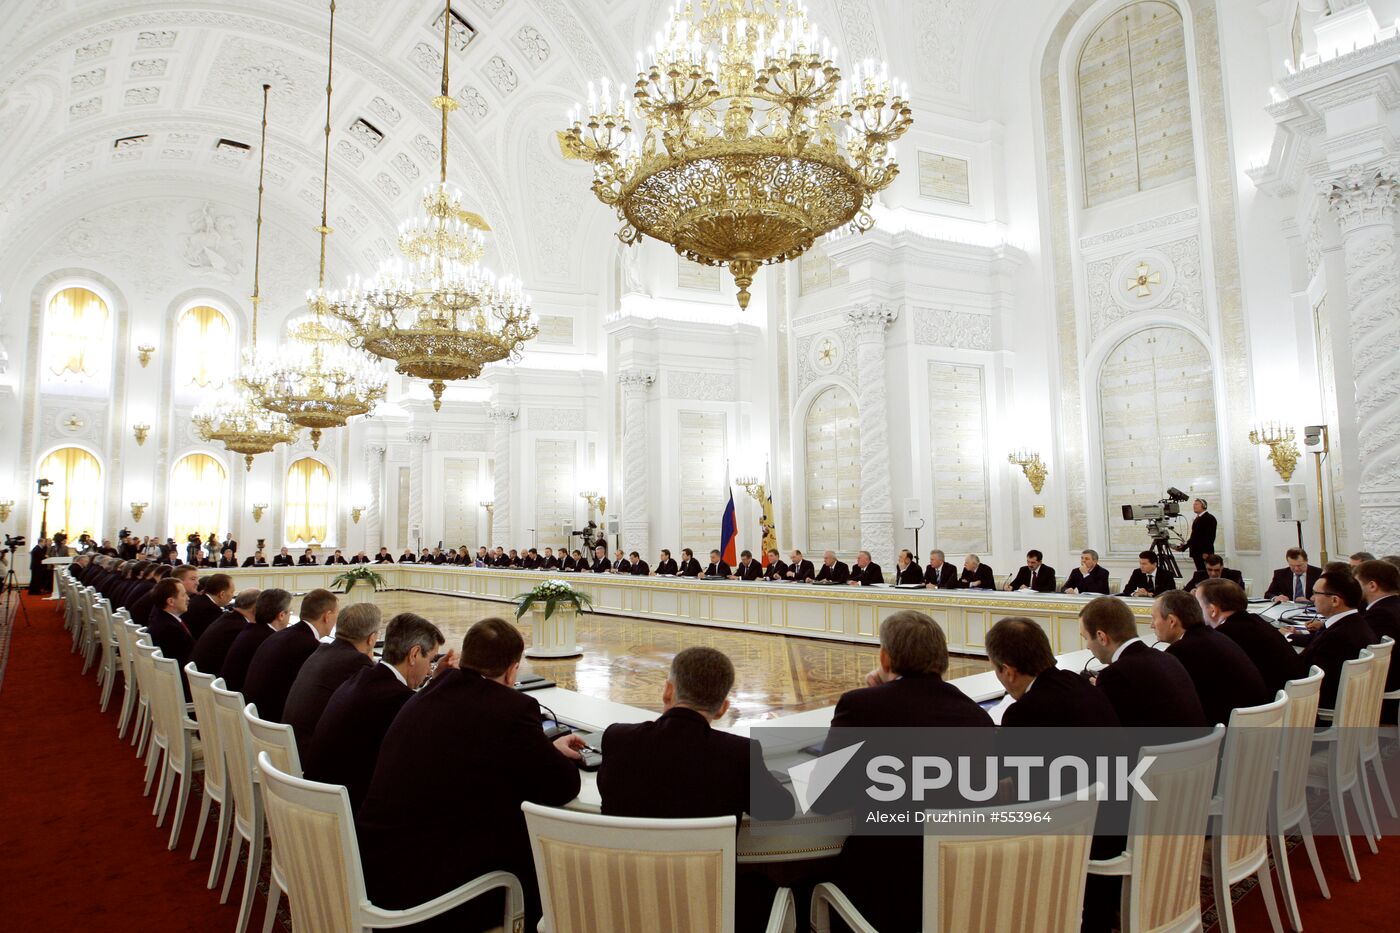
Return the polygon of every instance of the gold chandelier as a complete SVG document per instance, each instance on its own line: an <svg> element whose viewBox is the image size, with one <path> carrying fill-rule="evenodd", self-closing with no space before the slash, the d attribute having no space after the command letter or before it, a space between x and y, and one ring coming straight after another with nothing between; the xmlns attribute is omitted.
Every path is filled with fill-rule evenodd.
<svg viewBox="0 0 1400 933"><path fill-rule="evenodd" d="M462 194L447 183L448 114L458 106L449 93L451 1L445 5L441 94L431 101L441 112L440 179L425 190L422 214L400 226L397 245L405 258L384 263L369 281L352 280L344 295L334 296L332 311L353 329L353 343L379 357L394 361L399 373L429 381L437 411L447 382L478 377L486 364L519 357L524 343L538 334L528 299L515 279L499 279L478 264L485 250L486 221L462 207Z"/></svg>
<svg viewBox="0 0 1400 933"><path fill-rule="evenodd" d="M273 450L277 444L295 442L299 429L282 415L265 410L259 406L255 396L242 384L236 387L234 399L227 401L214 401L195 410L192 420L200 437L209 442L221 444L230 451L244 456L247 471L251 471L254 457ZM252 309L249 359L256 359L257 331L260 296L259 282L260 260L260 243L264 186L268 94L271 85L263 84L263 95L255 249L254 278L251 300Z"/></svg>
<svg viewBox="0 0 1400 933"><path fill-rule="evenodd" d="M887 187L898 173L893 143L913 122L906 89L896 90L884 66L865 61L846 81L833 61L837 53L818 33L799 0L677 0L667 26L645 56L637 55L638 76L630 96L603 79L599 88L590 84L586 119L575 109L560 140L566 155L594 163L593 192L603 203L614 207L623 223L618 237L631 246L645 234L671 244L683 257L705 265L727 265L739 287L738 303L747 308L753 276L759 266L793 259L809 248L817 237L841 227L864 233L875 224L868 211L875 193Z"/></svg>
<svg viewBox="0 0 1400 933"><path fill-rule="evenodd" d="M325 289L326 241L332 231L327 224L328 180L330 145L335 0L330 3L327 93L321 222L317 229L320 239L318 288L307 293L308 313L289 322L289 340L280 346L272 360L253 360L243 376L243 383L256 394L259 403L265 410L285 415L293 424L310 429L314 449L318 448L322 430L344 426L350 418L369 413L376 402L385 396L387 379L374 358L350 347L344 326L331 315L332 297Z"/></svg>

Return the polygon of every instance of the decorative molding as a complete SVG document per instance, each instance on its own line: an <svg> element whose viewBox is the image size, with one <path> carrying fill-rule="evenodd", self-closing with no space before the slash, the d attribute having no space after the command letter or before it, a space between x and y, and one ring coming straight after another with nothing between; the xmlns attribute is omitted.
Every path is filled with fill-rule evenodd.
<svg viewBox="0 0 1400 933"><path fill-rule="evenodd" d="M1327 184L1325 194L1344 235L1361 227L1380 224L1393 225L1400 203L1400 166L1386 166L1378 169L1352 166L1345 175Z"/></svg>
<svg viewBox="0 0 1400 933"><path fill-rule="evenodd" d="M1080 238L1079 243L1081 249L1088 250L1094 247L1147 233L1153 231L1197 220L1200 212L1194 206L1186 209L1089 237Z"/></svg>
<svg viewBox="0 0 1400 933"><path fill-rule="evenodd" d="M870 302L853 307L845 313L846 319L855 332L858 343L877 338L883 343L884 334L898 315L898 310L878 302Z"/></svg>
<svg viewBox="0 0 1400 933"><path fill-rule="evenodd" d="M617 374L616 381L625 391L632 390L639 390L644 393L655 383L656 378L653 373L639 369L628 369Z"/></svg>
<svg viewBox="0 0 1400 933"><path fill-rule="evenodd" d="M587 420L585 411L581 409L568 409L531 407L528 411L528 426L531 431L586 431Z"/></svg>
<svg viewBox="0 0 1400 933"><path fill-rule="evenodd" d="M421 445L426 444L430 441L432 436L430 432L424 431L409 431L404 434L405 440L412 445Z"/></svg>
<svg viewBox="0 0 1400 933"><path fill-rule="evenodd" d="M1085 270L1089 299L1089 333L1101 334L1114 324L1134 313L1154 309L1191 320L1203 327L1207 326L1202 279L1199 235L1193 235L1158 245L1154 248L1137 249L1086 263ZM1141 261L1160 274L1162 282L1154 287L1154 294L1139 299L1128 287L1128 281Z"/></svg>
<svg viewBox="0 0 1400 933"><path fill-rule="evenodd" d="M995 348L993 316L964 311L916 306L912 310L912 339L916 345L985 351L989 351Z"/></svg>
<svg viewBox="0 0 1400 933"><path fill-rule="evenodd" d="M549 59L551 52L550 44L540 31L529 25L524 25L516 33L514 37L514 43L528 62L534 65L542 65Z"/></svg>
<svg viewBox="0 0 1400 933"><path fill-rule="evenodd" d="M666 397L672 399L683 399L724 402L731 402L737 400L737 389L733 374L727 373L675 370L667 370L666 375Z"/></svg>
<svg viewBox="0 0 1400 933"><path fill-rule="evenodd" d="M507 96L516 90L519 85L519 78L513 68L498 54L489 59L483 69L487 77L495 87L503 96Z"/></svg>
<svg viewBox="0 0 1400 933"><path fill-rule="evenodd" d="M505 407L500 405L492 405L487 410L487 418L497 425L503 424L507 426L518 418L520 409L516 408Z"/></svg>
<svg viewBox="0 0 1400 933"><path fill-rule="evenodd" d="M443 451L483 451L488 449L488 441L486 435L480 432L462 432L440 431L436 434L437 440L436 449Z"/></svg>

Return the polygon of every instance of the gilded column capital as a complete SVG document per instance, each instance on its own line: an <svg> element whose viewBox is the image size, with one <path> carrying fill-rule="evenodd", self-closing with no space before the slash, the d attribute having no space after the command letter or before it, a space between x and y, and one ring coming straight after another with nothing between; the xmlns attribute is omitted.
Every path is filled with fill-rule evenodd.
<svg viewBox="0 0 1400 933"><path fill-rule="evenodd" d="M898 316L898 310L880 302L868 302L855 306L846 312L846 319L853 327L858 338L883 337L884 333Z"/></svg>
<svg viewBox="0 0 1400 933"><path fill-rule="evenodd" d="M1354 166L1341 176L1326 183L1325 194L1343 232L1366 226L1392 223L1400 206L1400 165L1386 165L1379 167L1365 168Z"/></svg>

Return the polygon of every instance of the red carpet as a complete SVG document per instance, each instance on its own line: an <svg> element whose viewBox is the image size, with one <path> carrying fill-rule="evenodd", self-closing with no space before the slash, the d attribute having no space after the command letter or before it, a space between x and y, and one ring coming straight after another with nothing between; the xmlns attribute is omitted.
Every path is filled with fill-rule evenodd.
<svg viewBox="0 0 1400 933"><path fill-rule="evenodd" d="M144 768L127 742L116 739L120 683L106 714L99 713L95 676L80 677L81 659L70 653L70 639L53 604L26 597L31 626L18 616L0 694L0 929L38 933L53 931L232 931L237 919L241 874L226 906L218 904L218 892L205 889L214 832L209 826L197 861L188 860L200 798L193 794L178 850L167 851L168 829L156 829L151 798L142 796ZM1359 837L1356 841L1362 884L1349 882L1336 838L1319 837L1318 845L1333 899L1323 900L1301 847L1293 850L1290 861L1306 931L1393 930L1400 903L1400 839L1393 821L1384 820L1380 855L1371 855ZM1270 929L1261 894L1252 889L1234 906L1239 933L1264 933ZM260 930L265 900L255 902L251 927Z"/></svg>
<svg viewBox="0 0 1400 933"><path fill-rule="evenodd" d="M0 929L30 933L54 931L232 931L237 921L241 874L226 906L218 904L218 892L205 889L215 831L211 819L197 860L189 861L199 797L193 793L177 851L168 851L169 815L164 829L157 829L151 812L153 797L142 796L144 769L128 742L116 739L121 687L119 681L106 714L101 714L95 676L80 676L82 659L70 653L71 640L53 603L26 597L31 627L17 614L8 666L0 690ZM252 928L261 929L263 900L255 904Z"/></svg>

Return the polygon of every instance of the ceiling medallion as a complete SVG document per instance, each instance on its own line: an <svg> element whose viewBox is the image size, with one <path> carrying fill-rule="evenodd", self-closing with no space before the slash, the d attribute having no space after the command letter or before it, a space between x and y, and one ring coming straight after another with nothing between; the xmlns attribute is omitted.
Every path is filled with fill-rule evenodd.
<svg viewBox="0 0 1400 933"><path fill-rule="evenodd" d="M384 263L370 280L352 279L344 294L331 296L331 310L353 330L352 342L378 357L395 361L397 372L428 381L437 411L447 382L475 378L487 363L519 358L524 343L537 335L538 327L520 283L511 277L499 279L478 264L485 251L484 233L490 229L482 217L463 208L462 194L447 182L448 116L459 104L449 93L449 31L444 27L441 94L431 101L441 112L440 180L425 190L421 214L400 226L397 242L403 258ZM450 0L446 0L443 24L453 23Z"/></svg>
<svg viewBox="0 0 1400 933"><path fill-rule="evenodd" d="M637 80L630 94L602 79L600 86L590 85L586 117L575 107L561 141L566 155L594 162L593 193L624 221L618 237L630 246L646 234L672 245L680 255L701 264L728 266L739 288L738 303L746 309L757 267L798 257L820 236L842 227L863 233L875 224L868 210L875 194L889 185L898 173L893 142L913 123L907 89L889 80L886 65L867 61L857 66L848 81L834 63L837 53L808 21L806 8L795 0L677 0L665 29L645 55L637 53Z"/></svg>

